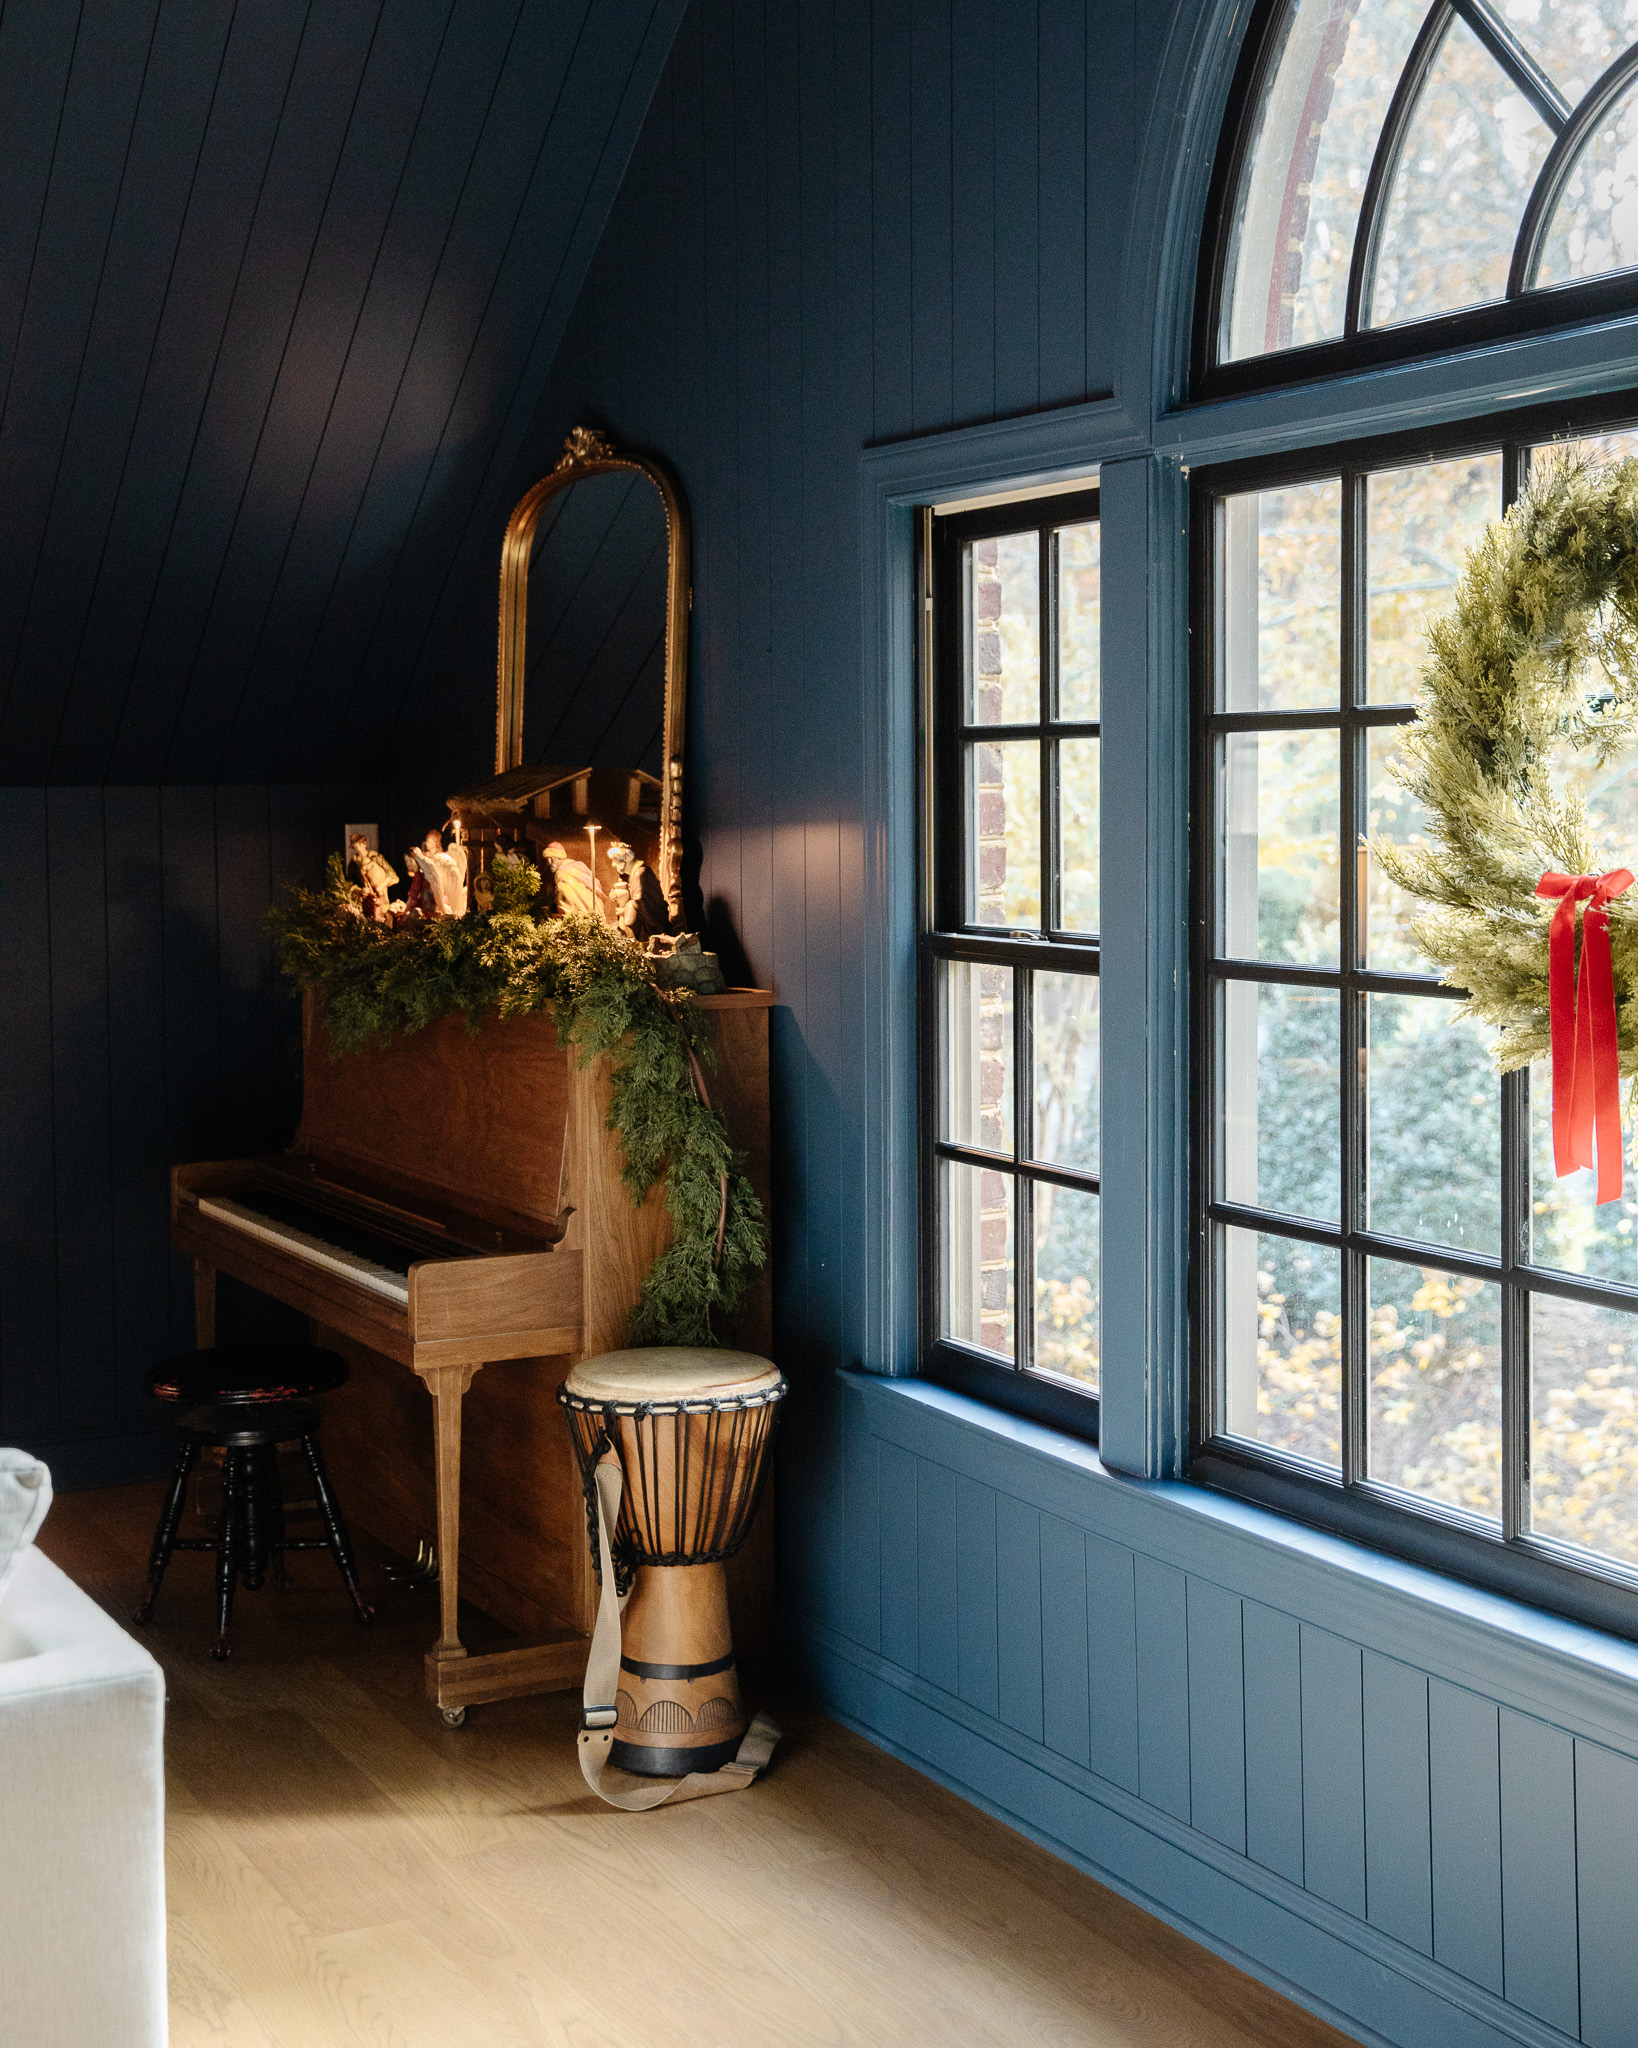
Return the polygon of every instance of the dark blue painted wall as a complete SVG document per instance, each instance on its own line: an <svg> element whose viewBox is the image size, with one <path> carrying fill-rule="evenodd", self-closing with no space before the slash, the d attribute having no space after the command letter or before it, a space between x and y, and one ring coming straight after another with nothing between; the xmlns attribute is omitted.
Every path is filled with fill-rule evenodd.
<svg viewBox="0 0 1638 2048"><path fill-rule="evenodd" d="M778 995L774 1019L778 1355L791 1377L781 1482L783 1599L793 1660L825 1699L859 1726L1371 2042L1630 2044L1632 1880L1612 1863L1612 1839L1638 1790L1638 1656L1622 1645L1179 1486L1121 1479L1082 1447L901 1378L915 1363L899 1301L913 1288L903 1021L912 998L905 865L914 849L909 505L963 476L992 481L1102 461L1105 522L1105 1435L1114 1463L1162 1477L1175 1470L1185 1387L1183 989L1174 951L1186 904L1186 491L1182 463L1367 428L1314 393L1226 405L1209 421L1173 411L1205 175L1245 7L1132 1L694 0L512 479L521 490L580 422L663 455L682 475L694 513L696 599L689 769L702 892L717 940ZM1381 402L1429 419L1518 400L1532 369L1496 361L1401 378ZM1630 376L1638 334L1579 342L1575 378Z"/></svg>
<svg viewBox="0 0 1638 2048"><path fill-rule="evenodd" d="M0 1004L8 1035L0 1097L0 1438L37 1444L67 1480L111 1475L152 1457L134 1388L141 1369L187 1337L183 1276L165 1247L169 1162L285 1142L296 1108L288 1008L274 988L264 917L276 881L317 876L345 818L378 819L399 846L449 784L485 770L492 757L495 576L516 453L676 30L681 0L5 0L0 22L0 768L16 851L0 884ZM230 1326L253 1327L249 1300L229 1305Z"/></svg>

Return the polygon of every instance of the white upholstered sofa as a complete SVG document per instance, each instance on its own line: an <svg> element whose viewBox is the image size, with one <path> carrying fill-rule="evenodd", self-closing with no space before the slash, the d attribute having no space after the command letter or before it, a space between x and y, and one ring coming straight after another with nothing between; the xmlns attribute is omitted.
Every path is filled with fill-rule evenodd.
<svg viewBox="0 0 1638 2048"><path fill-rule="evenodd" d="M10 1559L0 1530L0 1843L0 2037L17 2048L163 2048L167 2038L163 1842L163 1677L153 1658L27 1540ZM17 1453L0 1452L0 1490L23 1469Z"/></svg>

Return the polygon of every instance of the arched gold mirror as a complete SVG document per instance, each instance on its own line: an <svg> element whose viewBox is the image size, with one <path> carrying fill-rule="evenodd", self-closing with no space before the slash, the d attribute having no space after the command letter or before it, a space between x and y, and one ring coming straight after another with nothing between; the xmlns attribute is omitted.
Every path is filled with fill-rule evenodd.
<svg viewBox="0 0 1638 2048"><path fill-rule="evenodd" d="M687 516L680 491L667 470L651 458L617 451L599 431L582 427L571 432L556 468L524 496L511 514L502 544L495 777L452 798L451 808L484 868L494 847L532 848L559 909L594 910L643 939L678 926L681 913L681 805L690 588Z"/></svg>

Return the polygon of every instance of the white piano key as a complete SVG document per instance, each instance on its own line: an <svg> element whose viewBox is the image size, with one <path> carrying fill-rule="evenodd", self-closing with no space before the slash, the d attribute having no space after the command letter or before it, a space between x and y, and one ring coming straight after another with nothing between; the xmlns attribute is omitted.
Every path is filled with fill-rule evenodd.
<svg viewBox="0 0 1638 2048"><path fill-rule="evenodd" d="M274 1222L226 1196L200 1196L198 1203L199 1210L246 1234L279 1247L309 1263L331 1271L408 1309L408 1276L394 1273L359 1255L336 1246L293 1225Z"/></svg>

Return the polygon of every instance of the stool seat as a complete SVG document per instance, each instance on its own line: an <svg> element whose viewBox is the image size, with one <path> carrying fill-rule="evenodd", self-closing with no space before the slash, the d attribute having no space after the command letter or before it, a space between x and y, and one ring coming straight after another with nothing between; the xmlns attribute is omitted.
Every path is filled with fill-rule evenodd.
<svg viewBox="0 0 1638 2048"><path fill-rule="evenodd" d="M221 1402L283 1402L311 1398L344 1385L350 1375L346 1360L335 1352L308 1346L218 1346L176 1356L155 1366L145 1377L145 1391L154 1399L193 1405Z"/></svg>
<svg viewBox="0 0 1638 2048"><path fill-rule="evenodd" d="M332 1554L361 1623L374 1616L363 1596L347 1531L329 1481L317 1438L321 1412L313 1397L346 1383L348 1364L335 1352L294 1346L242 1346L203 1349L164 1361L145 1376L146 1392L173 1410L179 1450L152 1547L147 1591L133 1618L140 1624L149 1621L172 1554L177 1549L211 1551L216 1557L218 1629L212 1657L226 1658L235 1582L258 1590L270 1566L282 1583L284 1552L327 1548ZM205 1447L223 1451L223 1502L215 1537L204 1539L178 1536L188 1479ZM325 1534L318 1538L289 1538L275 1450L288 1441L300 1441Z"/></svg>
<svg viewBox="0 0 1638 2048"><path fill-rule="evenodd" d="M313 1401L262 1402L223 1401L178 1408L173 1419L179 1439L201 1446L243 1448L292 1442L317 1430L322 1415Z"/></svg>

